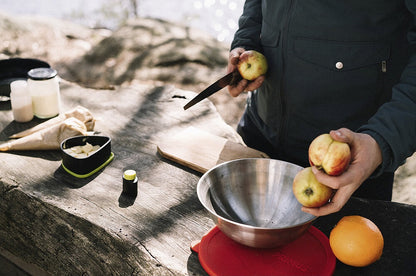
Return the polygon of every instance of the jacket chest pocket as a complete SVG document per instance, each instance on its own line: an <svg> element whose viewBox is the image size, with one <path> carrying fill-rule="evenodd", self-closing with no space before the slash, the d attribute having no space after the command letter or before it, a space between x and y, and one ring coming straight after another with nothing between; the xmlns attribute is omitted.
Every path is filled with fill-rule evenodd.
<svg viewBox="0 0 416 276"><path fill-rule="evenodd" d="M388 43L372 42L341 42L317 40L298 37L294 39L293 48L293 52L296 57L305 61L333 71L345 71L354 70L370 66L379 66L380 71L384 72L387 70L387 66L386 62L389 58L390 54L390 47Z"/></svg>
<svg viewBox="0 0 416 276"><path fill-rule="evenodd" d="M347 126L353 128L363 123L376 111L380 104L380 99L384 98L384 80L387 74L382 71L388 71L388 62L390 55L390 47L389 43L371 42L344 42L328 41L297 37L291 41L285 66L287 73L285 80L285 95L289 108L289 112L294 114L293 117L302 117L302 120L316 121L318 126L323 124L329 127Z"/></svg>

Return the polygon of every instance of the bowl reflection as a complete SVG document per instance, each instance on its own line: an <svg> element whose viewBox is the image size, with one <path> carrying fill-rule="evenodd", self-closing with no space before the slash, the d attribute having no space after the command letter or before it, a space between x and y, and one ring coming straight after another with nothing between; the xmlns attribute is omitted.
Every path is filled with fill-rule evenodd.
<svg viewBox="0 0 416 276"><path fill-rule="evenodd" d="M198 197L203 206L208 210L212 219L222 232L235 241L248 246L259 248L270 248L284 245L301 236L317 217L301 211L301 206L293 195L292 188L293 179L302 167L279 160L258 158L248 158L223 163L206 172L198 182L197 191Z"/></svg>

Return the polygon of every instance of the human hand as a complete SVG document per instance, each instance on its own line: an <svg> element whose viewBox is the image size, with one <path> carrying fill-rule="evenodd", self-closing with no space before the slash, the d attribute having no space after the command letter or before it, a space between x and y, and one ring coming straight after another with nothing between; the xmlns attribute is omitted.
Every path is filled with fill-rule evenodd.
<svg viewBox="0 0 416 276"><path fill-rule="evenodd" d="M265 76L261 76L252 81L249 81L245 79L240 80L237 84L230 85L228 86L228 90L231 96L236 97L243 92L251 91L256 89L260 87L262 84L265 78ZM227 70L227 73L233 72L233 71L237 70L237 65L239 61L240 55L244 55L245 49L243 48L236 48L231 51L230 51Z"/></svg>
<svg viewBox="0 0 416 276"><path fill-rule="evenodd" d="M351 150L351 162L347 170L342 174L338 176L330 176L313 166L312 169L316 177L319 182L336 190L334 195L330 202L323 206L316 208L312 208L302 207L302 211L318 216L326 215L332 213L338 212L347 202L352 195L360 186L375 170L382 162L382 158L381 151L377 143L369 134L357 133L345 128L341 128L330 132L331 137L335 140L348 143Z"/></svg>

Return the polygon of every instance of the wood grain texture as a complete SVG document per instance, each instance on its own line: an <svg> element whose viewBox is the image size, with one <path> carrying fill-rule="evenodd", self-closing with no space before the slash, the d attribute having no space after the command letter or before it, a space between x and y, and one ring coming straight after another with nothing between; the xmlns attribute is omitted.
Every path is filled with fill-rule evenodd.
<svg viewBox="0 0 416 276"><path fill-rule="evenodd" d="M175 161L163 157L166 143L170 146L185 143L175 149L181 153L185 150L191 152L191 157L208 156L212 163L203 165L201 171L225 160L240 157L248 149L242 147L241 140L234 130L224 123L209 100L205 100L184 112L183 105L196 94L171 87L154 87L148 86L120 87L115 90L90 90L65 82L61 86L64 111L80 105L91 110L97 119L95 130L112 138L112 148L115 158L108 166L92 176L84 179L77 179L66 173L61 167L61 156L59 151L29 151L0 153L0 254L11 256L25 264L25 269L34 268L37 275L207 275L201 266L196 253L191 253L190 246L193 241L197 241L215 225L197 198L196 186L202 173L175 162L181 155L173 155ZM360 214L372 220L379 226L385 238L385 247L381 259L372 265L364 268L356 268L337 263L335 275L407 275L415 270L414 258L416 254L415 239L416 224L414 219L416 212L415 206L381 201L352 198L340 212L319 218L315 225L327 235L338 220L343 216ZM13 121L9 103L1 102L0 107L0 141L5 141L12 134L28 128L42 121L37 119L22 125ZM135 169L139 177L137 198L129 198L122 195L122 174L125 169ZM201 147L209 144L213 145L216 151L201 154ZM194 139L198 139L197 148ZM157 146L163 153L158 153Z"/></svg>
<svg viewBox="0 0 416 276"><path fill-rule="evenodd" d="M59 151L14 151L0 154L0 246L12 254L50 274L61 275L80 275L84 273L106 275L204 275L205 273L189 248L191 241L199 239L214 225L199 202L196 193L196 185L201 174L162 157L157 151L157 146L168 137L172 137L191 126L236 143L242 142L232 128L225 124L208 99L184 112L183 105L196 93L167 86L159 87L146 86L120 87L115 90L96 90L83 88L71 83L63 82L61 88L63 110L69 110L78 105L88 108L97 120L95 130L101 134L111 136L111 145L115 158L108 166L87 179L79 179L69 175L61 168L61 156ZM38 119L22 124L13 121L10 106L2 103L0 111L0 141L6 141L10 135L33 126L43 121ZM122 195L122 174L125 169L135 169L139 178L137 198L129 198Z"/></svg>

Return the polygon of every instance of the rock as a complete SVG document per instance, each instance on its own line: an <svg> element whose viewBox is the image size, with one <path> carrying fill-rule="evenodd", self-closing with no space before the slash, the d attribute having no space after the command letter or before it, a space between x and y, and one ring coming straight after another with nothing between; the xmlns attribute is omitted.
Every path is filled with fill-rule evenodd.
<svg viewBox="0 0 416 276"><path fill-rule="evenodd" d="M395 174L395 177L393 193L393 201L398 202L416 205L416 173L415 175L416 169L416 153L407 159L405 164L398 168Z"/></svg>
<svg viewBox="0 0 416 276"><path fill-rule="evenodd" d="M103 39L84 55L79 57L75 60L67 61L65 67L67 71L64 77L68 80L93 88L109 88L114 85L128 85L135 82L152 83L159 85L169 84L184 89L199 92L226 73L226 69L228 58L228 46L218 41L211 36L201 31L163 20L146 18L139 18L128 21L110 36ZM225 89L210 98L225 121L235 128L245 106L246 95L242 95L237 98L232 98Z"/></svg>
<svg viewBox="0 0 416 276"><path fill-rule="evenodd" d="M92 87L107 87L113 85L120 85L137 81L157 81L184 86L191 86L208 83L219 76L221 71L225 71L228 58L228 50L226 46L213 38L196 30L161 20L143 18L128 21L110 36L104 39L91 49L86 55L81 57L77 61L67 64L70 71L68 79Z"/></svg>
<svg viewBox="0 0 416 276"><path fill-rule="evenodd" d="M67 76L66 64L71 62L71 60L83 55L88 51L99 41L110 34L107 30L95 30L83 27L79 25L56 19L37 16L16 16L7 14L0 12L0 30L2 37L0 44L0 58L4 59L12 57L31 58L37 58L46 61L57 70L61 76Z"/></svg>
<svg viewBox="0 0 416 276"><path fill-rule="evenodd" d="M152 83L158 85L174 85L183 89L199 92L220 77L225 74L229 46L219 42L209 35L199 30L157 19L141 19L131 20L114 32L102 29L91 29L69 22L56 19L37 16L15 16L0 12L0 30L2 34L2 40L0 44L0 58L18 57L37 58L46 61L57 70L61 78L77 83L82 86L103 89L111 88L115 85L126 85L137 82L142 83ZM236 98L231 97L225 89L210 97L225 121L235 128L244 108L246 96L242 95Z"/></svg>

